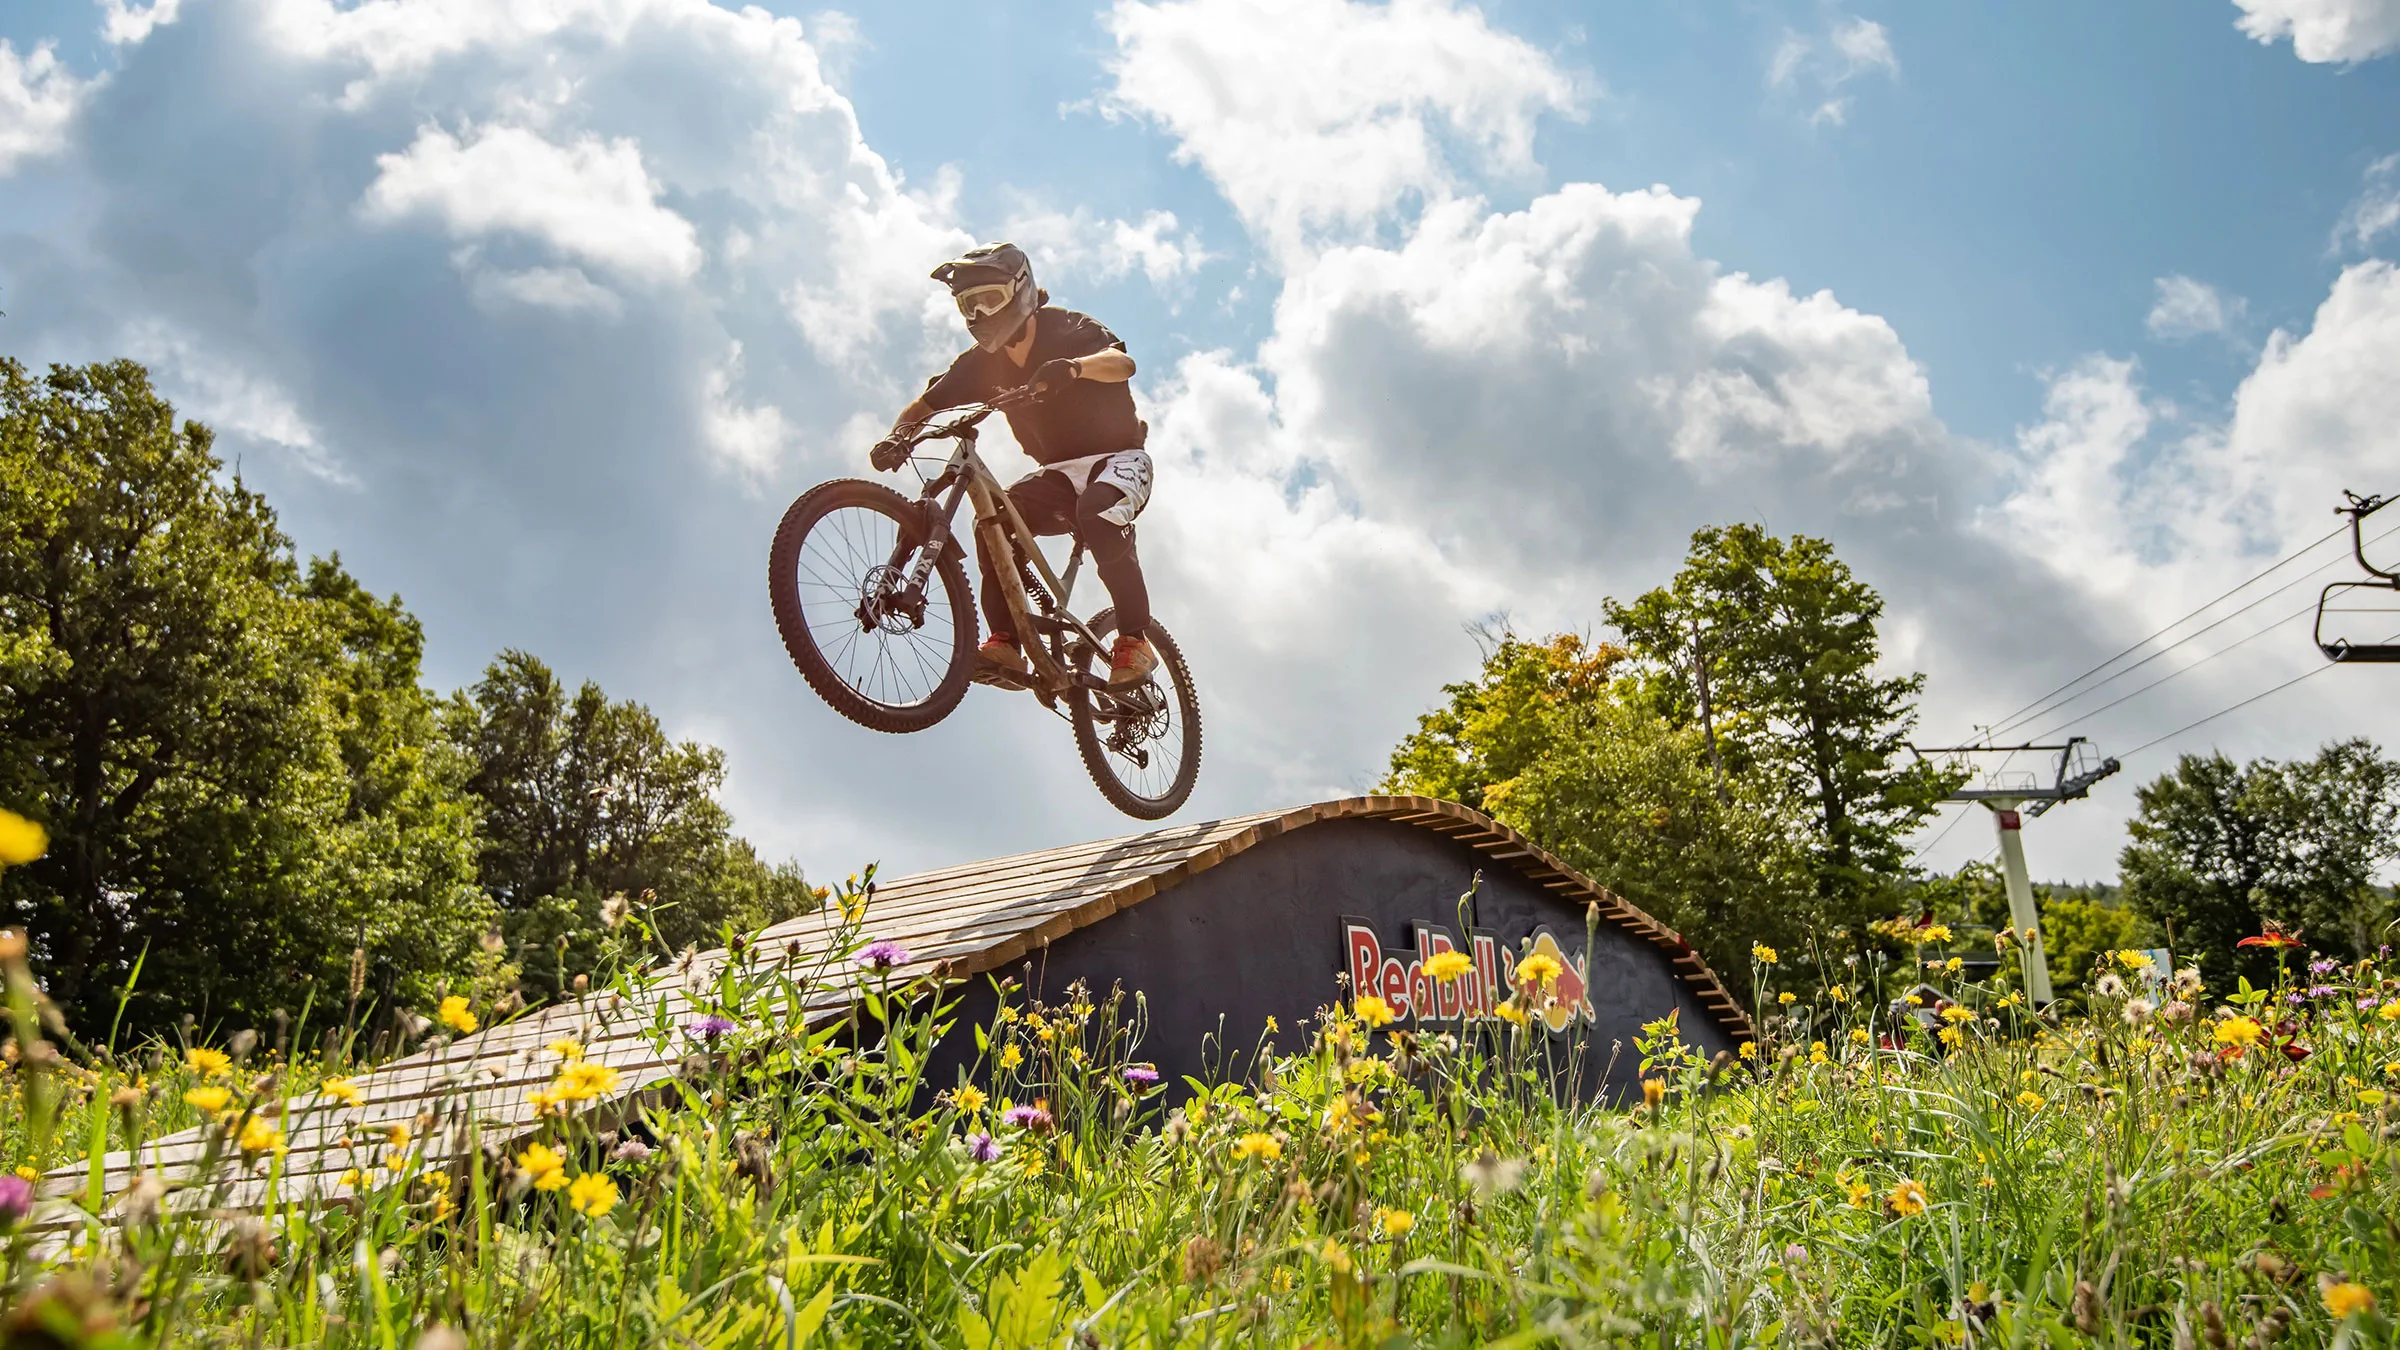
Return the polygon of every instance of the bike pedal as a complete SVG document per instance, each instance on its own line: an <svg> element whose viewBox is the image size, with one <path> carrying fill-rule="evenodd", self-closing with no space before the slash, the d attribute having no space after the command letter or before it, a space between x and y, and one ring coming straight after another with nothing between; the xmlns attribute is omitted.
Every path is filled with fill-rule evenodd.
<svg viewBox="0 0 2400 1350"><path fill-rule="evenodd" d="M970 675L970 682L1008 690L1023 690L1030 687L1024 678L998 664L979 657Z"/></svg>

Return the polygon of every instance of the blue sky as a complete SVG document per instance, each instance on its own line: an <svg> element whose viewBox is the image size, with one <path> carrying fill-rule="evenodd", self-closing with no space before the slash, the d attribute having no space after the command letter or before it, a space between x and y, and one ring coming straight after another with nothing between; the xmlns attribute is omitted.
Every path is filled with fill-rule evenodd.
<svg viewBox="0 0 2400 1350"><path fill-rule="evenodd" d="M808 482L852 472L876 422L960 340L922 272L966 240L1018 234L1054 290L1129 338L1162 469L1144 540L1163 617L1191 649L1213 720L1197 815L1263 808L1366 786L1417 712L1476 658L1465 624L1500 611L1524 628L1593 627L1599 602L1663 580L1693 527L1742 517L1826 536L1891 599L1890 660L1929 673L1926 734L1959 737L2317 537L2337 487L2398 489L2400 284L2389 261L2400 233L2400 0L2245 0L1995 6L1124 0L1108 5L901 2L847 15L780 3L748 16L693 0L18 0L0 18L0 349L32 362L136 354L273 497L304 549L333 550L427 619L433 679L465 682L500 645L524 646L728 748L743 829L821 869L933 864L1121 829L1081 782L1063 731L1025 705L980 695L942 728L898 741L858 731L808 700L776 646L755 575L777 512ZM2095 877L2112 871L2132 786L2186 750L2295 755L2329 736L2388 729L2365 685L2348 672L2152 747L2090 805L2045 819L2036 870ZM2287 628L2076 729L2124 749L2310 668L2315 655ZM1981 828L1951 834L1927 859L1944 866L1989 849ZM2237 624L2167 659L2168 670L2247 630Z"/></svg>

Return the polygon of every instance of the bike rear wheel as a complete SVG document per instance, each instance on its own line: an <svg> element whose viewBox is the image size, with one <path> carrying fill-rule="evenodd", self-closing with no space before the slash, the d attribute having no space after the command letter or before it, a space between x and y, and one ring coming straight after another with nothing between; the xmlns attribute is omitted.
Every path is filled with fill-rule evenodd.
<svg viewBox="0 0 2400 1350"><path fill-rule="evenodd" d="M978 627L958 548L946 547L921 595L906 586L924 536L924 512L919 504L882 485L861 480L836 480L809 490L787 509L771 548L769 586L775 619L788 653L815 693L843 715L874 730L903 734L935 725L958 705L968 688Z"/></svg>
<svg viewBox="0 0 2400 1350"><path fill-rule="evenodd" d="M1080 756L1099 791L1113 806L1135 818L1155 821L1182 807L1194 787L1201 757L1201 715L1190 673L1179 647L1161 624L1153 620L1147 633L1160 658L1158 669L1143 683L1122 691L1076 690L1071 700L1070 715ZM1084 657L1085 672L1105 679L1108 673L1108 639L1115 634L1114 610L1102 610L1087 625L1103 645Z"/></svg>

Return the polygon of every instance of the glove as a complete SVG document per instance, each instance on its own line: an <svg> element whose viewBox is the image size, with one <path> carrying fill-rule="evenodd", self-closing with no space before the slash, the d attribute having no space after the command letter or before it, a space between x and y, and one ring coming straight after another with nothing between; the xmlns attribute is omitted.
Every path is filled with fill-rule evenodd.
<svg viewBox="0 0 2400 1350"><path fill-rule="evenodd" d="M911 447L907 442L897 437L885 437L870 450L870 462L877 471L890 471L897 468L909 458Z"/></svg>
<svg viewBox="0 0 2400 1350"><path fill-rule="evenodd" d="M1035 370L1029 384L1036 396L1046 396L1053 393L1080 378L1077 361L1072 358L1054 358Z"/></svg>

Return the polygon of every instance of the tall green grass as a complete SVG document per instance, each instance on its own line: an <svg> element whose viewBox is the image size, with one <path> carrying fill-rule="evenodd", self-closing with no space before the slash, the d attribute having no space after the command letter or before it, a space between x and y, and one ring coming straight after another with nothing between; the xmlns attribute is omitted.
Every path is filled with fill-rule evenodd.
<svg viewBox="0 0 2400 1350"><path fill-rule="evenodd" d="M341 1204L282 1200L256 1220L204 1215L211 1186L278 1165L267 1131L343 1104L320 1091L319 1068L253 1049L224 1063L166 1046L75 1063L45 1040L20 953L8 963L17 1032L0 1115L6 1166L45 1169L189 1123L211 1122L212 1154L167 1192L63 1196L16 1220L4 1274L6 1334L26 1345L1128 1346L2390 1345L2400 1284L2399 985L2376 964L2292 966L2274 988L2207 991L2123 957L2072 1018L2040 1020L2001 989L1910 961L1857 987L1780 990L1763 948L1761 1042L1705 1063L1662 1020L1621 1052L1642 1066L1645 1090L1626 1105L1560 1105L1552 1079L1573 1046L1505 1022L1474 1029L1372 1027L1378 1008L1339 1008L1269 1033L1254 1081L1158 1084L1139 1058L1146 1029L1139 996L1083 990L1043 1007L1006 990L969 1080L929 1087L920 1076L955 1006L932 985L895 986L870 957L876 916L853 888L841 947L803 963L752 946L718 974L695 1008L653 1022L684 1070L625 1121L589 1111L613 1094L568 1044L548 1051L557 1111L531 1140L451 1142L452 1119L350 1121L361 1176ZM858 992L850 1026L812 1025L806 1009L842 987ZM626 975L616 993L639 1007L655 988Z"/></svg>

